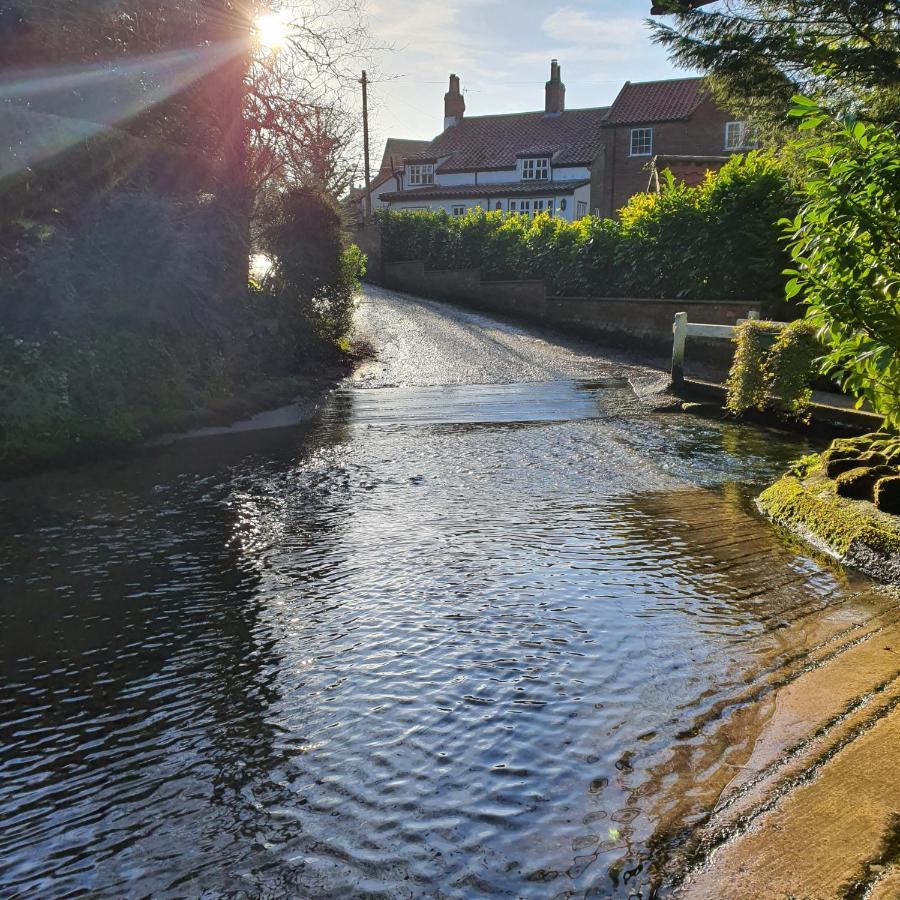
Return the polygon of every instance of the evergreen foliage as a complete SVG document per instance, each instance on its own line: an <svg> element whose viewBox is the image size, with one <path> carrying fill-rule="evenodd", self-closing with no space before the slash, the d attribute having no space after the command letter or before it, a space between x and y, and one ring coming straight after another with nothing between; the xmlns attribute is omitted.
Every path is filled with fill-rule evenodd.
<svg viewBox="0 0 900 900"><path fill-rule="evenodd" d="M770 409L785 420L808 421L810 404L812 396L811 383L817 373L816 359L823 353L814 327L809 321L799 320L784 326L764 321L745 321L738 326L734 340L736 348L733 364L726 382L727 395L726 408L734 414L740 415L754 409L761 412Z"/></svg>

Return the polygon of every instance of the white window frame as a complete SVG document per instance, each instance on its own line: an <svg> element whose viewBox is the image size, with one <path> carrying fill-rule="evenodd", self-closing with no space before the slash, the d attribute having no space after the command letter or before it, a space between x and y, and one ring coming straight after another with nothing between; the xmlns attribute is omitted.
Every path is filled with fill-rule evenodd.
<svg viewBox="0 0 900 900"><path fill-rule="evenodd" d="M533 215L537 215L541 213L546 213L552 218L554 214L554 202L552 198L539 198L533 200L532 207Z"/></svg>
<svg viewBox="0 0 900 900"><path fill-rule="evenodd" d="M587 216L587 209L588 205L587 201L576 201L576 220L583 218Z"/></svg>
<svg viewBox="0 0 900 900"><path fill-rule="evenodd" d="M409 186L434 185L434 164L410 164L408 167L407 178Z"/></svg>
<svg viewBox="0 0 900 900"><path fill-rule="evenodd" d="M531 215L531 199L521 199L517 200L509 200L509 213L516 214Z"/></svg>
<svg viewBox="0 0 900 900"><path fill-rule="evenodd" d="M727 151L735 151L743 149L747 146L747 129L746 122L741 120L726 122L725 127L724 149ZM737 130L737 142L729 139L733 129Z"/></svg>
<svg viewBox="0 0 900 900"><path fill-rule="evenodd" d="M629 155L633 157L644 156L651 156L653 151L653 127L641 127L630 129L630 151Z"/></svg>
<svg viewBox="0 0 900 900"><path fill-rule="evenodd" d="M550 161L549 157L527 157L522 159L521 164L522 180L535 181L546 181L550 179Z"/></svg>
<svg viewBox="0 0 900 900"><path fill-rule="evenodd" d="M465 205L453 205L451 208L451 212L454 217L463 216L466 214L467 208Z"/></svg>

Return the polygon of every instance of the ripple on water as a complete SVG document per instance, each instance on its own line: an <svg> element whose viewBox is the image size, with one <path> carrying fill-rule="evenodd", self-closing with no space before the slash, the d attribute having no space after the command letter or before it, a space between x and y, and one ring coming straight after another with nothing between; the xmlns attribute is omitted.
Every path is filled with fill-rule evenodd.
<svg viewBox="0 0 900 900"><path fill-rule="evenodd" d="M437 414L434 391L342 395L314 434L242 446L233 458L183 461L178 447L110 470L15 484L4 508L0 639L4 680L0 690L0 884L4 893L41 896L222 893L319 896L497 896L542 897L567 891L650 891L653 832L693 820L708 801L704 780L722 752L714 731L736 709L755 709L747 687L789 678L805 648L816 648L880 601L855 595L839 575L786 545L753 515L739 483L763 480L801 447L732 426L639 415L618 385L555 384L490 392L459 389ZM546 407L565 401L567 421L548 422ZM17 511L32 503L26 527Z"/></svg>

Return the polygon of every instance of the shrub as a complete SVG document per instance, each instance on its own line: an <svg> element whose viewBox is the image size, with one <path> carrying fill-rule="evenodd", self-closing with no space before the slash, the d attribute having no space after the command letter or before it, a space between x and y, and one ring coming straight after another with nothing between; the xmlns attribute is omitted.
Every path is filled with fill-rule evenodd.
<svg viewBox="0 0 900 900"><path fill-rule="evenodd" d="M787 285L787 297L799 297L807 304L809 321L815 324L828 351L824 359L824 370L839 377L843 387L861 402L868 401L893 429L900 427L900 183L900 149L895 128L837 121L806 98L796 97L792 114L802 119L801 128L828 127L827 135L807 151L807 163L810 174L803 188L804 203L796 217L783 223L789 238L792 266L784 273L792 276Z"/></svg>
<svg viewBox="0 0 900 900"><path fill-rule="evenodd" d="M199 341L218 340L231 311L221 298L222 254L218 244L225 214L212 197L185 202L140 191L123 191L84 206L73 220L62 219L40 229L40 236L24 244L16 274L0 283L0 326L17 335L43 336L54 330L69 334L90 323L121 328L139 328L166 323Z"/></svg>
<svg viewBox="0 0 900 900"><path fill-rule="evenodd" d="M291 291L256 285L239 297L220 291L226 261L221 238L229 223L213 197L176 200L137 191L120 191L80 209L78 215L5 231L0 247L5 256L0 283L0 469L9 472L92 448L134 442L149 432L188 425L193 414L217 408L238 407L249 385L308 372L334 357L318 334L334 339L347 330L363 255L355 248L340 250L340 220L330 232L317 219L309 241L301 241L285 267L299 284ZM293 210L300 216L314 207L297 203ZM315 297L299 291L316 289Z"/></svg>
<svg viewBox="0 0 900 900"><path fill-rule="evenodd" d="M352 319L361 280L365 276L367 257L355 243L343 251L340 258L338 273L332 282L323 286L312 299L317 331L322 338L331 342L337 342L351 331Z"/></svg>
<svg viewBox="0 0 900 900"><path fill-rule="evenodd" d="M726 408L738 416L752 409L760 411L771 409L783 419L807 421L812 393L810 385L817 371L816 361L822 351L814 328L809 322L802 320L783 326L763 321L745 321L738 326L734 339L736 349L733 363L726 382L727 395Z"/></svg>
<svg viewBox="0 0 900 900"><path fill-rule="evenodd" d="M365 255L357 247L343 248L342 224L338 208L331 198L312 188L300 187L286 192L275 205L271 220L262 231L261 248L272 260L273 267L264 287L295 305L297 310L309 320L319 335L330 341L336 341L349 331L359 280L365 270Z"/></svg>

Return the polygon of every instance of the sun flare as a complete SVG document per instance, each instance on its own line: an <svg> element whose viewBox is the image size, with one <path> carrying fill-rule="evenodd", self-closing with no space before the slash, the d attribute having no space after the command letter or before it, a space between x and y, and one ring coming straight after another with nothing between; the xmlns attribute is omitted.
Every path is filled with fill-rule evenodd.
<svg viewBox="0 0 900 900"><path fill-rule="evenodd" d="M260 46L272 50L276 50L282 47L287 42L289 31L289 25L283 13L272 12L257 16L255 23L255 36Z"/></svg>

